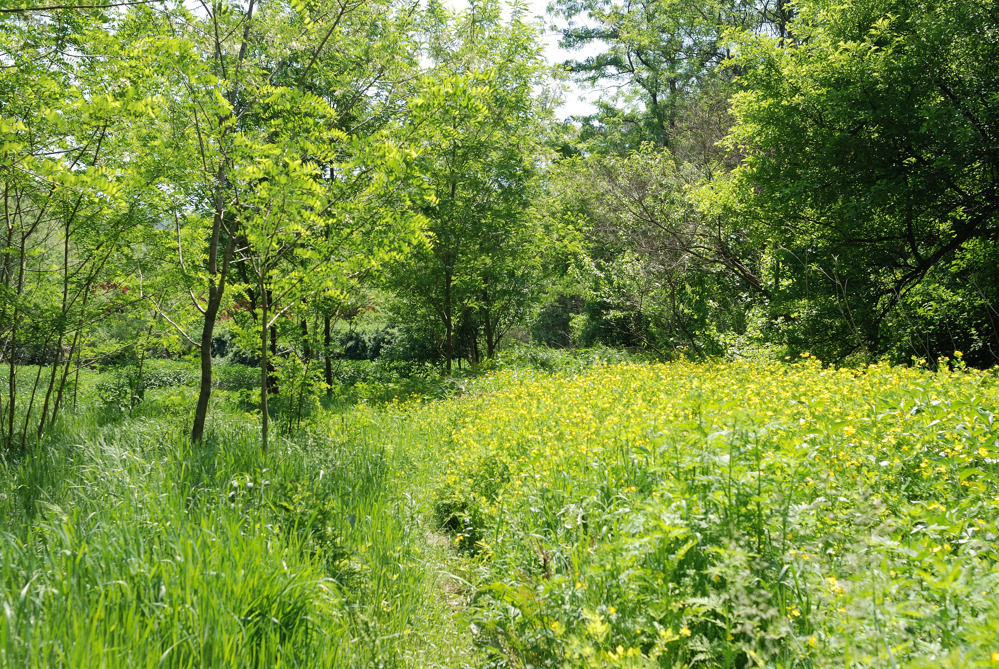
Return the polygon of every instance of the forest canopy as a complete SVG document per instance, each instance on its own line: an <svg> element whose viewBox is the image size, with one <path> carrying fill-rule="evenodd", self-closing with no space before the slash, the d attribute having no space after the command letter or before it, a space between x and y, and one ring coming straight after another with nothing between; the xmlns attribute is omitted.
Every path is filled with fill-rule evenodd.
<svg viewBox="0 0 999 669"><path fill-rule="evenodd" d="M994 0L551 0L544 15L523 0L0 0L0 667L359 667L624 668L872 667L997 668L999 651L999 12Z"/></svg>
<svg viewBox="0 0 999 669"><path fill-rule="evenodd" d="M556 65L544 59L544 27L523 4L487 0L456 10L442 3L387 0L51 3L8 0L0 7L0 159L4 222L0 234L0 358L6 378L0 398L0 444L22 450L73 401L80 368L129 363L140 379L145 358L194 356L200 364L199 398L192 414L192 438L203 438L217 362L236 358L257 367L265 450L270 401L286 407L335 388L334 361L351 356L384 359L403 366L479 366L512 341L571 348L599 344L645 350L662 359L813 354L832 362L929 362L959 352L968 365L987 367L999 363L999 219L997 189L999 138L999 19L994 3L915 0L770 0L554 1L548 18L580 58ZM599 92L594 115L558 120L567 84Z"/></svg>

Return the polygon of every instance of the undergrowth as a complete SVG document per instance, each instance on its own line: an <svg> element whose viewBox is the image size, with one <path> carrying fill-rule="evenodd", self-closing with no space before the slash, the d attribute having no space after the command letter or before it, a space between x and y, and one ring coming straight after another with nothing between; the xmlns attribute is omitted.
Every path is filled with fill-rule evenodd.
<svg viewBox="0 0 999 669"><path fill-rule="evenodd" d="M807 357L795 365L766 362L603 366L575 375L549 375L514 369L482 381L482 393L420 412L418 421L448 425L443 471L436 495L436 520L482 568L475 600L477 638L497 666L763 667L994 666L999 662L999 476L996 375L955 367L941 372L880 366L834 371Z"/></svg>
<svg viewBox="0 0 999 669"><path fill-rule="evenodd" d="M156 401L148 396L132 416L109 422L97 396L91 407L53 431L25 457L0 464L0 537L3 567L0 575L0 667L376 667L414 666L409 656L439 631L433 601L429 602L427 562L414 510L401 509L393 472L413 465L385 440L381 424L364 414L320 416L265 458L260 455L256 422L246 415L215 411L212 431L201 445L188 442L186 414L171 414L169 401L155 414Z"/></svg>
<svg viewBox="0 0 999 669"><path fill-rule="evenodd" d="M648 364L546 351L518 352L457 379L394 382L380 370L358 370L357 389L293 422L276 415L278 444L266 458L259 454L257 415L248 406L240 367L217 390L208 438L197 446L186 439L193 388L188 374L164 364L150 368L141 402L119 402L121 371L82 379L79 407L22 456L0 462L0 667L843 667L999 667L999 431L995 419L999 390L996 373L973 371L956 362L937 371L883 366L835 370L807 356L793 364L761 361Z"/></svg>

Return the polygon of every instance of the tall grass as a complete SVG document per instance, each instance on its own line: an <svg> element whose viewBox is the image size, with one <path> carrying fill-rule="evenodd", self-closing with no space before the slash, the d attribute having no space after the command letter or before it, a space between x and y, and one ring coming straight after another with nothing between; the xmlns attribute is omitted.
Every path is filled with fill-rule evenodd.
<svg viewBox="0 0 999 669"><path fill-rule="evenodd" d="M377 420L327 415L293 438L285 438L266 460L259 455L257 426L244 415L216 413L213 431L200 446L188 442L186 416L154 411L151 401L135 417L109 421L105 409L90 409L55 429L24 458L4 463L0 472L0 527L3 567L0 571L0 665L15 667L144 667L405 666L429 630L423 622L433 614L422 537L400 499L392 472L401 467L397 450L385 443Z"/></svg>

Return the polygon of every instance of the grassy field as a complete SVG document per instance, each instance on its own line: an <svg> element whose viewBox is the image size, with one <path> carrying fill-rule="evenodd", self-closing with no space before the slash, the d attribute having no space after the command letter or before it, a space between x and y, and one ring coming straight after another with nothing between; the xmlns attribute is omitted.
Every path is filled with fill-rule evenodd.
<svg viewBox="0 0 999 669"><path fill-rule="evenodd" d="M192 391L181 376L148 391L136 409L113 414L95 378L76 418L54 431L29 459L4 465L0 475L3 568L0 574L0 664L15 667L354 666L671 667L999 667L999 425L999 377L954 365L940 373L917 368L830 369L807 357L791 362L605 364L591 359L568 367L539 360L434 388L444 399L404 395L411 384L373 386L338 408L316 408L265 460L257 454L256 420L236 386L219 392L210 439L196 448L187 442L185 405Z"/></svg>
<svg viewBox="0 0 999 669"><path fill-rule="evenodd" d="M207 440L196 447L187 440L194 383L186 367L166 365L171 383L151 383L142 401L129 411L114 374L86 377L78 415L54 431L23 460L0 465L0 667L333 667L460 666L474 656L468 624L443 594L454 557L439 541L427 541L427 516L408 487L420 478L419 448L386 431L397 426L361 404L352 410L314 411L302 429L281 436L268 458L259 456L259 416L244 412L247 396L237 369L223 374Z"/></svg>

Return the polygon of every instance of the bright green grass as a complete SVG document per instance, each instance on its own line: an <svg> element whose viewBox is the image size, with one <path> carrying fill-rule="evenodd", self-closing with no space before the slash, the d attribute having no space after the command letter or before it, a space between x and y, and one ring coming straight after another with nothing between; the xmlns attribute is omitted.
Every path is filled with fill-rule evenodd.
<svg viewBox="0 0 999 669"><path fill-rule="evenodd" d="M185 440L192 389L181 385L152 388L132 412L110 413L95 399L100 383L90 378L80 413L50 432L29 458L0 466L0 665L14 667L459 667L478 666L843 667L999 667L999 458L996 374L878 367L835 371L806 359L794 365L770 363L555 365L556 374L522 365L454 384L452 400L369 404L315 412L293 436L282 431L269 457L259 457L255 418L235 390L219 392L206 444L194 448Z"/></svg>
<svg viewBox="0 0 999 669"><path fill-rule="evenodd" d="M212 433L201 447L187 442L188 416L171 412L190 391L167 387L149 395L132 418L89 409L55 431L24 460L0 466L0 667L362 667L431 666L438 658L460 667L469 655L468 624L451 615L441 585L451 557L428 543L419 502L393 472L416 472L423 466L385 434L395 423L380 424L375 413L361 409L350 415L323 414L293 439L283 437L266 460L260 456L256 422L250 416L215 412Z"/></svg>

